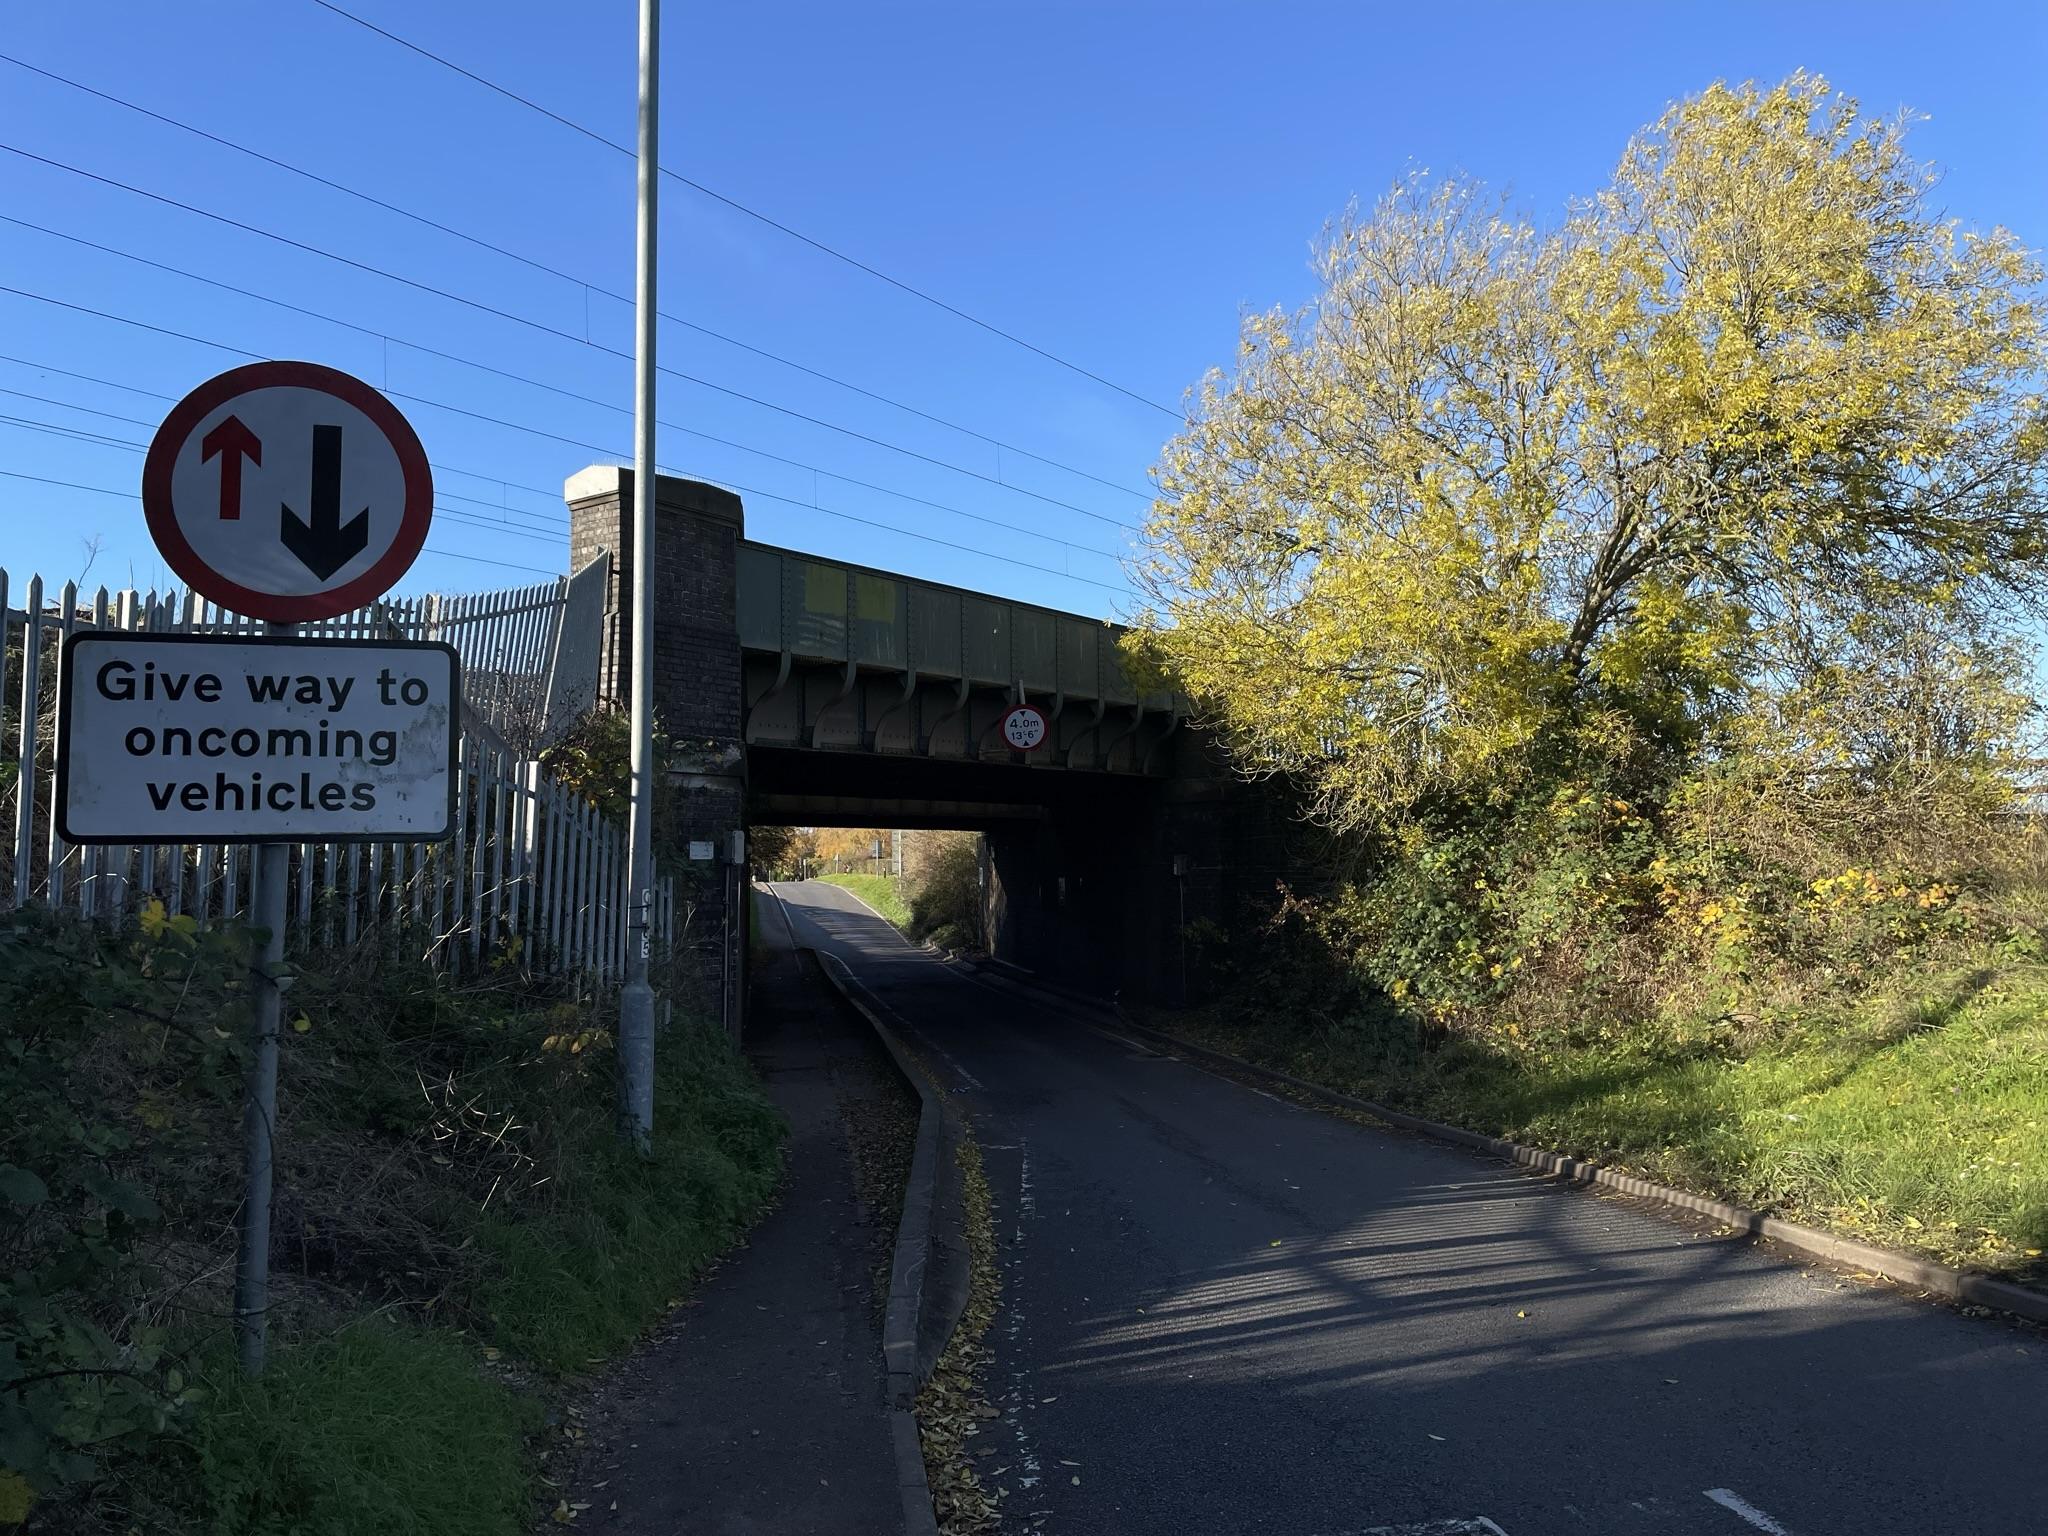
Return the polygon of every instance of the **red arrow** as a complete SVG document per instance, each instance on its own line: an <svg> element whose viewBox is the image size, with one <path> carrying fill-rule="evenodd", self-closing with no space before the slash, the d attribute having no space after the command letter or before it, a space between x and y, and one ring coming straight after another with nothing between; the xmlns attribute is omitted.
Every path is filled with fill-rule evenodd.
<svg viewBox="0 0 2048 1536"><path fill-rule="evenodd" d="M217 425L202 441L202 462L220 455L220 520L239 520L241 511L242 462L243 457L260 466L262 459L261 441L233 414Z"/></svg>

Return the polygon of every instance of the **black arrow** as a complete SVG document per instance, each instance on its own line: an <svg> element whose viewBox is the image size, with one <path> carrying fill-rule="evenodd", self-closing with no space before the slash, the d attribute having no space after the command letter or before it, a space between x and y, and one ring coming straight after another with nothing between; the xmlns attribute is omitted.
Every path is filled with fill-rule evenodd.
<svg viewBox="0 0 2048 1536"><path fill-rule="evenodd" d="M309 522L300 518L287 504L281 504L280 540L312 574L324 581L365 549L369 534L369 513L367 507L345 525L341 522L341 425L314 425L313 432Z"/></svg>

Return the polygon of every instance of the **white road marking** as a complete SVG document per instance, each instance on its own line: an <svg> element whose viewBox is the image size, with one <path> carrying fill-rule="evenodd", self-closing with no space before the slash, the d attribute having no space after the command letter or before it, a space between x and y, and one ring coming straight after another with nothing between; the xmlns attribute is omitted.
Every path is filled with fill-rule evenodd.
<svg viewBox="0 0 2048 1536"><path fill-rule="evenodd" d="M1014 1405L1004 1418L1012 1427L1019 1469L1018 1486L1025 1491L1037 1487L1043 1472L1030 1435L1020 1416L1020 1408L1034 1405L1029 1400L1030 1373L1019 1365L1011 1370L1013 1387L1009 1396ZM1036 1205L1032 1191L1028 1145L1020 1135L1018 1145L1019 1155L1018 1212L1010 1257L1006 1261L1013 1269L1022 1259L1027 1219L1036 1219ZM1014 1354L1026 1319L1013 1288L1011 1297L1005 1307L1007 1336Z"/></svg>
<svg viewBox="0 0 2048 1536"><path fill-rule="evenodd" d="M1485 1516L1443 1519L1393 1526L1382 1526L1337 1532L1323 1533L1323 1536L1507 1536L1500 1526Z"/></svg>
<svg viewBox="0 0 2048 1536"><path fill-rule="evenodd" d="M1767 1536L1791 1536L1791 1532L1775 1519L1755 1507L1733 1491L1725 1488L1704 1490L1703 1496L1710 1501L1727 1509Z"/></svg>

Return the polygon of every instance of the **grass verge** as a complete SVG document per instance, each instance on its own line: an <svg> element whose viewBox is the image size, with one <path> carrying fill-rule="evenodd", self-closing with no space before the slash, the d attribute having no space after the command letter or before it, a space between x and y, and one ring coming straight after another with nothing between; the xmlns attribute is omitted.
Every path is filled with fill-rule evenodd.
<svg viewBox="0 0 2048 1536"><path fill-rule="evenodd" d="M1796 1027L1750 1051L1675 1043L1663 1029L1611 1030L1604 1040L1511 1053L1456 1036L1427 1052L1368 1027L1323 1025L1227 1005L1152 1020L1164 1030L1343 1091L1482 1132L1624 1167L1649 1178L2009 1278L2048 1284L2048 967L1986 960L1920 977L1837 1017Z"/></svg>
<svg viewBox="0 0 2048 1536"><path fill-rule="evenodd" d="M891 877L868 874L833 874L819 877L823 881L849 890L901 931L908 932L912 924L912 913L901 888L901 882Z"/></svg>
<svg viewBox="0 0 2048 1536"><path fill-rule="evenodd" d="M376 1321L282 1349L275 1367L253 1383L241 1376L228 1352L220 1351L204 1367L211 1397L188 1427L189 1461L166 1460L168 1503L184 1503L214 1536L291 1532L298 1536L354 1536L371 1531L397 1536L491 1536L523 1529L530 1505L524 1439L541 1421L539 1402L479 1370L475 1346L451 1331Z"/></svg>

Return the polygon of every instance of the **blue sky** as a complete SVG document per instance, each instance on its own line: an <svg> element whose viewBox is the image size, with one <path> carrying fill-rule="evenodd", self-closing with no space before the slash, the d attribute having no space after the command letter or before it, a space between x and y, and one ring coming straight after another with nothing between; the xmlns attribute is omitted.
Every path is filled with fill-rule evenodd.
<svg viewBox="0 0 2048 1536"><path fill-rule="evenodd" d="M1539 221L1603 182L1629 132L1704 83L1818 68L1873 110L1917 109L1916 152L1945 168L1940 199L1955 216L2048 244L2047 6L1708 5L1408 6L1159 3L671 4L665 24L663 163L1152 400L1174 405L1207 368L1229 360L1241 312L1307 298L1309 244L1328 217L1415 167L1463 171L1505 188ZM630 364L598 347L629 350L632 273L632 163L302 0L8 7L0 51L420 212L576 278L565 282L0 62L0 142L289 236L308 253L0 151L0 213L349 321L351 330L20 226L0 222L0 285L242 348L228 352L1 291L1 416L142 442L177 394L250 354L322 360L397 392L437 465L442 514L406 590L464 591L538 579L565 561L561 480L590 461L629 459ZM1118 561L1171 417L1031 355L669 180L664 186L661 309L972 429L959 433L668 323L663 364L776 407L665 377L663 419L778 458L663 429L663 466L744 488L751 537L1099 615L1126 605ZM351 9L621 142L633 133L635 11L631 1L341 0ZM135 501L0 475L0 566L66 578L99 540L92 581L163 583ZM132 493L139 452L0 421L0 470ZM319 250L371 264L532 322L525 325L328 261ZM420 346L591 398L582 402L425 352ZM1029 459L1060 460L1125 491Z"/></svg>

